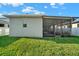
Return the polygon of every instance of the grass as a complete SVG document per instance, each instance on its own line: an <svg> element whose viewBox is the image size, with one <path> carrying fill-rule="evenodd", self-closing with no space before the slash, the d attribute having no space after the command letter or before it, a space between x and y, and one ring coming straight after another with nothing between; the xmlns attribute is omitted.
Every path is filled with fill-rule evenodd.
<svg viewBox="0 0 79 59"><path fill-rule="evenodd" d="M0 39L0 56L79 56L79 37L54 37L40 38L20 38L5 36L1 36Z"/></svg>

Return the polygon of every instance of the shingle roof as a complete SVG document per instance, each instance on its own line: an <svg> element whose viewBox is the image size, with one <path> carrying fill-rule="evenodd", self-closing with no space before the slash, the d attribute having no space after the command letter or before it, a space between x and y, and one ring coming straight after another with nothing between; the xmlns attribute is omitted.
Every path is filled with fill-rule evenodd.
<svg viewBox="0 0 79 59"><path fill-rule="evenodd" d="M44 15L34 15L25 14L21 15L2 15L9 18L19 18L22 17L20 18L25 17L42 17Z"/></svg>

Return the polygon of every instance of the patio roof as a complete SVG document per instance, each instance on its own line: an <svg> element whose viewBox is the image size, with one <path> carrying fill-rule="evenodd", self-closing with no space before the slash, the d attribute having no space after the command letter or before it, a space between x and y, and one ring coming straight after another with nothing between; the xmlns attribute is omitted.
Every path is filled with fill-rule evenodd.
<svg viewBox="0 0 79 59"><path fill-rule="evenodd" d="M65 19L72 19L79 18L79 17L75 17L69 16L43 16L43 18L48 19L62 19L60 20Z"/></svg>

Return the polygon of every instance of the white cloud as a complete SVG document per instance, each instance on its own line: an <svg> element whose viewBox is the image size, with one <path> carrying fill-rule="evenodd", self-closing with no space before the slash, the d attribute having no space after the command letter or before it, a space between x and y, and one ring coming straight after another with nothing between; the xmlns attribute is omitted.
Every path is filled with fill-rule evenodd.
<svg viewBox="0 0 79 59"><path fill-rule="evenodd" d="M5 5L10 5L14 7L17 7L23 5L23 3L1 3L1 5L7 6Z"/></svg>
<svg viewBox="0 0 79 59"><path fill-rule="evenodd" d="M56 5L56 3L50 3L50 5Z"/></svg>
<svg viewBox="0 0 79 59"><path fill-rule="evenodd" d="M44 6L44 8L49 8L46 6Z"/></svg>
<svg viewBox="0 0 79 59"><path fill-rule="evenodd" d="M58 8L58 7L53 5L52 8Z"/></svg>
<svg viewBox="0 0 79 59"><path fill-rule="evenodd" d="M37 10L33 12L35 13L33 14L38 14L41 15L39 14L44 15L45 13L46 12L42 12Z"/></svg>
<svg viewBox="0 0 79 59"><path fill-rule="evenodd" d="M50 3L50 5L54 5L54 6L58 4L62 6L63 5L66 3Z"/></svg>
<svg viewBox="0 0 79 59"><path fill-rule="evenodd" d="M62 9L66 9L65 8L63 5L66 3L50 3L50 6L53 8L59 8L60 5ZM58 7L58 5L59 5L59 6Z"/></svg>
<svg viewBox="0 0 79 59"><path fill-rule="evenodd" d="M53 8L59 8L55 5L58 5L55 3L50 3L50 6Z"/></svg>
<svg viewBox="0 0 79 59"><path fill-rule="evenodd" d="M21 11L24 12L28 12L26 13L31 12L34 10L34 7L26 7L26 8Z"/></svg>
<svg viewBox="0 0 79 59"><path fill-rule="evenodd" d="M29 6L25 8L21 11L25 13L30 13L30 12L34 14L45 14L45 12L41 11L38 10L33 7L32 7Z"/></svg>
<svg viewBox="0 0 79 59"><path fill-rule="evenodd" d="M17 7L23 5L23 3L10 3L12 4L8 3L14 7Z"/></svg>
<svg viewBox="0 0 79 59"><path fill-rule="evenodd" d="M64 5L66 3L57 3L60 5Z"/></svg>

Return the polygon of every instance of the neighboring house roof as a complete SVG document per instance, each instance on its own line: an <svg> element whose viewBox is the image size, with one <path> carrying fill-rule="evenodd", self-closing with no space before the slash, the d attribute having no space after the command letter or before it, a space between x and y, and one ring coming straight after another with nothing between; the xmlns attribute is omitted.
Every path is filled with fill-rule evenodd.
<svg viewBox="0 0 79 59"><path fill-rule="evenodd" d="M0 15L0 24L9 24L9 19L7 17Z"/></svg>
<svg viewBox="0 0 79 59"><path fill-rule="evenodd" d="M79 23L79 18L78 18L71 23Z"/></svg>
<svg viewBox="0 0 79 59"><path fill-rule="evenodd" d="M74 21L76 22L72 22L75 23L79 23L79 21Z"/></svg>
<svg viewBox="0 0 79 59"><path fill-rule="evenodd" d="M0 19L5 19L6 17L2 15L0 15Z"/></svg>

